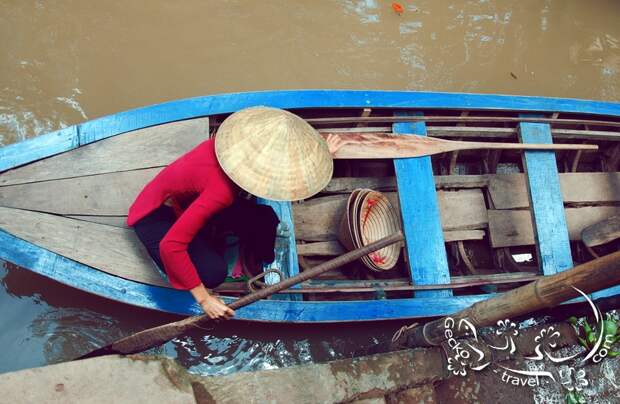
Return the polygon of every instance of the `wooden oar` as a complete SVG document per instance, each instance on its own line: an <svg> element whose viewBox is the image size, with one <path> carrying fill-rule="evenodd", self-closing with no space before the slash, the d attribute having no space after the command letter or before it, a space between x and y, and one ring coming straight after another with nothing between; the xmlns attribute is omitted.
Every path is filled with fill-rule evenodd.
<svg viewBox="0 0 620 404"><path fill-rule="evenodd" d="M113 354L130 354L139 352L164 343L187 332L197 326L201 326L211 321L206 314L185 319L145 330L124 338L77 358L82 359ZM308 280L328 271L332 270L360 258L365 255L390 245L405 240L401 231L355 250L349 252L309 270L304 271L300 274L238 299L227 306L233 309L240 308L267 297L279 291Z"/></svg>
<svg viewBox="0 0 620 404"><path fill-rule="evenodd" d="M423 136L386 133L340 133L336 134L328 133L320 133L324 138L335 137L338 147L332 153L333 157L339 159L378 159L419 157L460 150L485 149L539 150L598 150L598 145L574 144L534 144L483 142L453 141Z"/></svg>

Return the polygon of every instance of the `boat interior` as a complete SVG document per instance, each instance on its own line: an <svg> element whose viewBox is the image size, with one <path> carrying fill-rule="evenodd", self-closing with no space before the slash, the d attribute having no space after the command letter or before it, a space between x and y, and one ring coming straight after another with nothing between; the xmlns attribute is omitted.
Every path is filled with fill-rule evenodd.
<svg viewBox="0 0 620 404"><path fill-rule="evenodd" d="M404 235L424 240L427 223L440 223L445 249L445 263L435 268L433 261L417 272L412 269L417 254L438 254L432 251L402 249L396 267L385 271L374 271L357 261L278 294L275 299L308 300L356 300L405 298L423 294L448 292L452 295L475 295L507 290L546 274L537 242L539 229L535 224L529 177L540 176L535 191L545 195L545 175L558 173L573 262L578 264L620 248L618 240L595 246L585 246L581 234L585 228L620 213L620 118L582 114L549 113L525 117L514 111L478 110L417 110L373 108L292 109L322 133L408 133L395 126L405 122L419 134L453 140L531 142L523 136L523 125L540 125L550 132L553 143L582 143L599 145L597 151L524 152L509 150L473 150L453 152L415 159L427 161L433 173L410 170L392 160L335 160L334 178L323 191L309 199L291 203L293 235L284 255L290 256L283 271L289 276L316 266L345 252L337 236L350 192L363 187L384 193L405 223L426 212L419 206L400 208L404 197L421 203L436 198L440 216L415 219ZM163 167L215 133L227 115L215 115L144 128L105 139L0 173L0 227L13 235L85 265L136 282L166 287L132 230L125 225L126 211L142 187ZM216 289L222 295L239 296L249 292L246 282L227 282ZM415 185L421 175L432 176L436 193L403 186L408 181ZM539 167L524 162L530 152L556 156Z"/></svg>

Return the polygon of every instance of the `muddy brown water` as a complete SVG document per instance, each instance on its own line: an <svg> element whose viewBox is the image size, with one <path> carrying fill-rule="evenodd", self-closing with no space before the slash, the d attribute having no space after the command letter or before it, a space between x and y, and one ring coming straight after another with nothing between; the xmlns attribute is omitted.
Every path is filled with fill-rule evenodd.
<svg viewBox="0 0 620 404"><path fill-rule="evenodd" d="M186 0L182 2L109 0L97 2L71 1L0 0L0 145L5 145L85 120L136 107L181 98L224 92L302 88L329 88L448 91L554 96L618 101L620 97L620 1L527 0L498 2L486 1L400 1L406 12L397 16L387 0L331 0L291 2L283 0L244 1ZM142 310L87 295L3 262L0 271L0 373L69 359L92 348L148 326L170 321L177 318ZM362 344L369 344L391 333L396 325L261 327L232 322L212 331L187 336L158 349L176 357L194 372L209 374L278 367L345 357Z"/></svg>

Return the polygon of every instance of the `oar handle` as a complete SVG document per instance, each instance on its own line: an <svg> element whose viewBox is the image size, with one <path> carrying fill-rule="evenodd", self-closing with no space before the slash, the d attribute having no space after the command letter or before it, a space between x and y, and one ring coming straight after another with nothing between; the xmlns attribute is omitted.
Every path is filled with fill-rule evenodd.
<svg viewBox="0 0 620 404"><path fill-rule="evenodd" d="M588 144L535 144L519 143L479 142L458 142L470 149L500 149L523 150L597 150L599 146Z"/></svg>

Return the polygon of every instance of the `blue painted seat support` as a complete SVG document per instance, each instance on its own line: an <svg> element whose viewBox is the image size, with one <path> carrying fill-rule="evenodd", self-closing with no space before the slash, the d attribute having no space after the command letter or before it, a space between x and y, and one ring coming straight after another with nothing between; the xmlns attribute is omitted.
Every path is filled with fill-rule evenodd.
<svg viewBox="0 0 620 404"><path fill-rule="evenodd" d="M523 155L523 165L526 173L528 193L529 197L539 265L544 275L551 275L571 268L573 264L560 184L556 160L554 151L526 151ZM519 123L519 135L521 143L552 143L552 137L549 124L535 123ZM539 117L536 115L521 115L525 117Z"/></svg>
<svg viewBox="0 0 620 404"><path fill-rule="evenodd" d="M279 233L276 238L276 257L274 262L266 265L264 269L269 269L273 268L281 271L288 277L296 276L299 272L298 259L296 248L295 235L293 221L292 207L290 202L285 202L273 201L259 198L258 203L271 206L281 221L279 228ZM302 300L301 294L279 294L273 296L272 299L289 300ZM267 283L278 283L277 275L273 274L269 274L266 278Z"/></svg>
<svg viewBox="0 0 620 404"><path fill-rule="evenodd" d="M394 160L401 214L406 242L406 251L413 283L420 285L450 283L450 278L437 198L430 156L417 158L399 159ZM424 122L416 123L397 123L393 125L393 133L426 135L426 126ZM452 296L452 290L437 290L435 291L421 291L415 292L415 297L447 297ZM397 116L407 116L403 113Z"/></svg>

